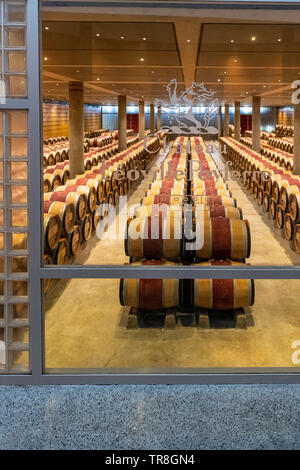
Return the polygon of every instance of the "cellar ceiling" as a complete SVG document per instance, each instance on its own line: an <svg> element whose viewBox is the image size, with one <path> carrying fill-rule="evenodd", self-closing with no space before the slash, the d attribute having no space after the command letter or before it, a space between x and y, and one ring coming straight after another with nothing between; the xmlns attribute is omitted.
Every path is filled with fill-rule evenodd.
<svg viewBox="0 0 300 470"><path fill-rule="evenodd" d="M147 103L152 103L156 97L164 102L169 102L167 85L174 77L177 81L177 93L190 86L194 80L198 82L203 81L208 89L214 89L220 102L233 104L236 99L247 105L251 105L251 95L261 95L263 105L289 105L291 101L291 83L300 78L300 24L258 24L202 23L200 19L186 18L157 19L152 21L111 21L110 15L107 21L76 21L68 19L63 21L55 21L44 19L42 27L43 50L42 54L43 78L43 98L54 100L68 100L68 82L72 80L82 80L85 86L85 101L89 103L102 104L116 104L118 95L125 93L128 97L128 104L135 104L142 99Z"/></svg>

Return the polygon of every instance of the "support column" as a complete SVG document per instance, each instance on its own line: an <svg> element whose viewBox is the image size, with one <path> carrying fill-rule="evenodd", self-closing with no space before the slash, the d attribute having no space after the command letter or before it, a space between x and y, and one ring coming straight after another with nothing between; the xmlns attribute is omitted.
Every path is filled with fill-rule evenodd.
<svg viewBox="0 0 300 470"><path fill-rule="evenodd" d="M127 147L127 124L126 103L126 96L124 95L119 95L118 98L118 151L120 152L126 149Z"/></svg>
<svg viewBox="0 0 300 470"><path fill-rule="evenodd" d="M150 104L150 131L152 135L155 131L155 115L154 104Z"/></svg>
<svg viewBox="0 0 300 470"><path fill-rule="evenodd" d="M103 118L102 109L102 105L101 108L99 115L99 129L102 129L103 127Z"/></svg>
<svg viewBox="0 0 300 470"><path fill-rule="evenodd" d="M158 132L161 128L161 106L158 106L157 111L157 130Z"/></svg>
<svg viewBox="0 0 300 470"><path fill-rule="evenodd" d="M234 105L235 105L235 114L234 127L235 139L238 141L240 141L240 102L236 101Z"/></svg>
<svg viewBox="0 0 300 470"><path fill-rule="evenodd" d="M260 137L261 117L260 112L261 100L260 96L253 96L252 99L252 149L257 152L260 153Z"/></svg>
<svg viewBox="0 0 300 470"><path fill-rule="evenodd" d="M139 128L139 140L144 140L145 134L145 112L144 105L145 107L144 101L139 101L139 124L138 122Z"/></svg>
<svg viewBox="0 0 300 470"><path fill-rule="evenodd" d="M293 174L298 175L300 175L300 103L298 104L294 104L294 165Z"/></svg>
<svg viewBox="0 0 300 470"><path fill-rule="evenodd" d="M222 106L219 106L218 113L218 137L219 139L222 135Z"/></svg>
<svg viewBox="0 0 300 470"><path fill-rule="evenodd" d="M227 137L229 136L229 104L225 104L225 108L224 123L224 136Z"/></svg>
<svg viewBox="0 0 300 470"><path fill-rule="evenodd" d="M69 82L69 150L70 172L70 177L73 178L78 174L84 173L84 109L83 86L83 82L75 81L73 82Z"/></svg>

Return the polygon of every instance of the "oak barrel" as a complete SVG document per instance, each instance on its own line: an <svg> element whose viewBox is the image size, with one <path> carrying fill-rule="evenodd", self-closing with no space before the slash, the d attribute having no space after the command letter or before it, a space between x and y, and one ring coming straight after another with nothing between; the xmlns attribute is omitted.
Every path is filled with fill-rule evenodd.
<svg viewBox="0 0 300 470"><path fill-rule="evenodd" d="M178 307L180 300L179 289L180 279L120 279L120 287L119 291L120 297L120 304L124 306L128 306L148 310L156 310L174 307ZM161 260L142 260L144 261L132 263L131 266L161 266L163 265L170 266L174 265L172 263Z"/></svg>
<svg viewBox="0 0 300 470"><path fill-rule="evenodd" d="M248 279L194 279L194 304L196 307L220 310L229 310L253 305L255 295L254 280ZM194 265L199 267L208 266L222 266L226 265L230 266L241 266L242 264L230 260L222 261L213 261L215 260Z"/></svg>

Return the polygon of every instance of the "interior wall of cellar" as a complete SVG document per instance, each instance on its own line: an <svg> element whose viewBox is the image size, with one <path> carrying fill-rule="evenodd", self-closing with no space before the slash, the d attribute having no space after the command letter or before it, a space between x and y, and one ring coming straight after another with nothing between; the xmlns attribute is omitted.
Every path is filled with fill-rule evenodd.
<svg viewBox="0 0 300 470"><path fill-rule="evenodd" d="M55 102L55 103L44 101L43 104L43 126L44 138L60 136L69 136L69 104L66 102ZM99 129L99 124L101 121L101 107L88 104L84 104L84 131L94 131Z"/></svg>

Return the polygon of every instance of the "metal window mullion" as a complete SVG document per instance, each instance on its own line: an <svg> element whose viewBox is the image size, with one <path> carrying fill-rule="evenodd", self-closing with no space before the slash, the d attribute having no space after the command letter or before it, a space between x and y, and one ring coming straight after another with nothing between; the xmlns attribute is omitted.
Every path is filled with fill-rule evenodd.
<svg viewBox="0 0 300 470"><path fill-rule="evenodd" d="M31 0L27 4L27 28L26 32L27 54L27 85L29 102L28 127L28 155L30 155L28 173L29 186L28 195L29 215L28 219L29 235L29 243L28 266L29 279L28 283L30 324L29 337L30 347L30 363L32 376L32 380L36 383L40 382L42 371L42 322L41 299L40 263L41 257L41 193L42 189L41 166L41 122L42 116L40 108L40 49L41 40L39 28L39 0Z"/></svg>

